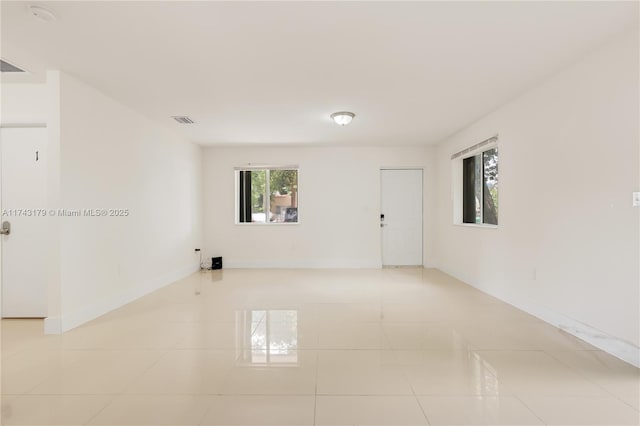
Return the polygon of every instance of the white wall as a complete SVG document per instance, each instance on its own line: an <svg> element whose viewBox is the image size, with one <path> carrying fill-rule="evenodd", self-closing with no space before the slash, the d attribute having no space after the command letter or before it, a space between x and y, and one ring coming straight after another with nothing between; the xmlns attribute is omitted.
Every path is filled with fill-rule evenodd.
<svg viewBox="0 0 640 426"><path fill-rule="evenodd" d="M640 210L631 206L632 191L640 191L638 109L638 34L634 31L615 41L438 145L437 150L437 169L436 264L443 271L547 320L639 366L640 322L639 310ZM452 165L449 155L499 133L500 176L499 229L484 229L452 225Z"/></svg>
<svg viewBox="0 0 640 426"><path fill-rule="evenodd" d="M0 125L8 127L22 127L41 126L45 125L49 127L49 139L51 139L51 108L57 98L55 79L52 85L50 80L46 84L24 83L9 83L3 82L0 86ZM59 287L59 275L54 275L58 261L57 254L57 241L52 240L54 233L52 232L44 238L50 254L47 258L47 265L40 266L47 269L48 283L56 291L50 291L48 296L52 296L49 313L55 314L59 312L59 304L55 297ZM48 173L55 173L57 169L57 164L50 165L48 157L56 154L56 146L51 147L48 140L47 157L43 159L47 164ZM48 181L47 193L56 193L56 179ZM2 256L2 244L0 244L0 259ZM48 208L50 204L47 204L38 208ZM0 278L3 272L0 267ZM0 202L2 197L0 192Z"/></svg>
<svg viewBox="0 0 640 426"><path fill-rule="evenodd" d="M223 255L224 267L316 267L375 268L381 266L381 237L379 224L380 204L380 167L417 167L425 169L425 248L423 253L426 266L432 263L432 239L430 224L433 185L432 148L384 148L288 147L278 146L233 148L215 147L205 149L204 163L205 173L205 258ZM299 225L235 225L235 193L234 168L248 164L299 165Z"/></svg>
<svg viewBox="0 0 640 426"><path fill-rule="evenodd" d="M11 83L1 83L0 88L1 99L0 106L0 124L5 125L20 125L43 124L47 123L49 116L48 90L47 85L43 84Z"/></svg>
<svg viewBox="0 0 640 426"><path fill-rule="evenodd" d="M59 71L47 71L48 114L47 123L49 137L47 149L47 167L48 171L47 186L47 209L58 209L61 205L60 171L61 163L60 158L61 130L61 75ZM47 259L48 293L48 317L45 321L45 333L61 333L61 278L60 251L61 225L58 217L49 215L47 219L49 223L48 245L50 254Z"/></svg>
<svg viewBox="0 0 640 426"><path fill-rule="evenodd" d="M59 176L60 180L59 207L67 209L129 209L129 217L59 217L60 266L60 315L47 320L48 331L67 330L197 270L199 258L193 249L202 246L202 161L201 148L159 126L80 81L62 72L59 76Z"/></svg>

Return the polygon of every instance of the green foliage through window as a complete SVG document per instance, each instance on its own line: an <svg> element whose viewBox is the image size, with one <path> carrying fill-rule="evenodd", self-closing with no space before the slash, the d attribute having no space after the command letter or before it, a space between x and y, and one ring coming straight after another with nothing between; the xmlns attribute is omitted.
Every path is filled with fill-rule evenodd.
<svg viewBox="0 0 640 426"><path fill-rule="evenodd" d="M463 159L463 223L491 224L498 225L498 194L499 190L498 181L498 149L496 147Z"/></svg>
<svg viewBox="0 0 640 426"><path fill-rule="evenodd" d="M252 222L257 223L267 223L298 222L298 169L253 169L238 171L239 218L237 222L242 223Z"/></svg>

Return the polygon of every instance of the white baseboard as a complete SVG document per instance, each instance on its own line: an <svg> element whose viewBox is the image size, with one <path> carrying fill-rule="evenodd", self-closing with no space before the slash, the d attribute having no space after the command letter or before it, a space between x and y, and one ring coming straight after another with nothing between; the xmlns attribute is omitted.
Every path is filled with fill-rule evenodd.
<svg viewBox="0 0 640 426"><path fill-rule="evenodd" d="M44 330L45 334L59 334L79 326L150 293L159 289L199 270L199 265L193 265L178 270L173 273L155 277L136 286L123 293L114 296L109 299L95 303L82 309L57 317L49 317L45 319L44 326Z"/></svg>
<svg viewBox="0 0 640 426"><path fill-rule="evenodd" d="M542 307L529 304L516 304L510 303L514 306L568 333L573 335L590 344L636 367L640 368L640 348L627 341L621 339L599 330L589 325Z"/></svg>
<svg viewBox="0 0 640 426"><path fill-rule="evenodd" d="M501 295L476 286L463 280L452 273L443 269L437 268L443 272L458 279L475 288L536 317L592 345L597 348L614 356L640 369L640 348L632 343L619 338L597 329L589 325L529 301L515 300L511 300Z"/></svg>
<svg viewBox="0 0 640 426"><path fill-rule="evenodd" d="M337 259L303 260L299 261L285 260L229 260L223 259L223 267L229 269L380 269L382 266L380 261Z"/></svg>

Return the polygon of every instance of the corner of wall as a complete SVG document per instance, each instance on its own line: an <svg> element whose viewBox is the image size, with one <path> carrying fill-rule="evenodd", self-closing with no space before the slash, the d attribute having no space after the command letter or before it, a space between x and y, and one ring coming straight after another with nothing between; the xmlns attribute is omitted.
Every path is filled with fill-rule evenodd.
<svg viewBox="0 0 640 426"><path fill-rule="evenodd" d="M49 158L47 164L47 209L57 210L60 206L60 185L61 179L60 175L61 115L61 74L58 70L47 71L46 82L48 97L48 119L47 123L48 137L47 153ZM47 217L49 224L49 230L48 241L50 254L47 258L48 282L47 293L48 305L48 318L44 321L45 334L60 333L61 293L60 246L60 219L56 216Z"/></svg>
<svg viewBox="0 0 640 426"><path fill-rule="evenodd" d="M45 320L45 331L48 327L52 330L58 330L48 334L52 334L65 332L77 327L140 298L175 282L200 270L200 265L193 265L188 267L182 268L169 275L156 276L119 294L113 296L108 299L91 304L81 309L66 313L61 316Z"/></svg>

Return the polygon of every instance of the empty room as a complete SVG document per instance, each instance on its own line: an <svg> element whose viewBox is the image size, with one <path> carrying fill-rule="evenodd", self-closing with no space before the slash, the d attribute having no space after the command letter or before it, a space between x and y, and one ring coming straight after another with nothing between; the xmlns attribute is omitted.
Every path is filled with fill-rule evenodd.
<svg viewBox="0 0 640 426"><path fill-rule="evenodd" d="M37 1L0 2L0 261L0 392L2 425L462 425L640 425L640 4L636 1Z"/></svg>

